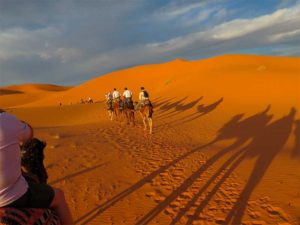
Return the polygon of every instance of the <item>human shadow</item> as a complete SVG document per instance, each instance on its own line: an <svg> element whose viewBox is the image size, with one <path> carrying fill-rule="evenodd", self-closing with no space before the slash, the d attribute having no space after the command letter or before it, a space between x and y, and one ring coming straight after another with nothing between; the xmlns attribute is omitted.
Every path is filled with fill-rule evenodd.
<svg viewBox="0 0 300 225"><path fill-rule="evenodd" d="M242 121L240 121L243 114L236 115L219 130L219 133L214 141L215 142L220 141L225 139L229 139L236 138L235 142L229 146L219 151L209 158L204 165L201 165L197 171L196 171L189 177L177 188L162 202L154 208L147 213L144 217L139 220L137 224L148 224L152 219L169 205L173 201L189 188L199 177L220 159L227 154L233 151L244 144L248 141L252 139L260 130L261 126L265 126L271 120L272 116L266 115L270 108L269 105L265 110L257 114ZM187 207L173 220L174 224L178 221L183 214L189 209ZM208 186L218 175L218 173L209 181L202 191L201 189L199 194L203 192ZM230 161L230 160L222 167L226 167ZM237 154L232 160L233 160L240 155Z"/></svg>
<svg viewBox="0 0 300 225"><path fill-rule="evenodd" d="M104 163L102 164L101 164L88 168L85 169L68 175L64 177L60 178L50 182L50 183L48 184L53 185L65 180L68 180L75 177L89 172L99 168L102 167L108 163Z"/></svg>
<svg viewBox="0 0 300 225"><path fill-rule="evenodd" d="M229 158L191 200L187 206L178 213L172 224L180 219L192 206L200 196L219 175L223 171L225 171L221 178L207 195L197 208L192 216L188 220L187 224L192 224L193 219L197 218L203 210L233 171L240 165L245 158L250 157L257 157L256 163L245 187L238 198L237 202L230 211L225 219L224 224L241 224L244 212L251 194L256 186L261 180L274 158L283 147L287 140L291 132L294 117L296 112L293 107L288 115L268 125L258 128L257 132L253 137L251 142L245 147L238 151Z"/></svg>
<svg viewBox="0 0 300 225"><path fill-rule="evenodd" d="M213 155L190 176L163 201L151 210L135 224L147 224L174 200L185 191L214 164L219 160L231 153L230 156L204 185L189 203L178 214L172 223L175 224L185 213L205 190L213 183L215 184L214 188L196 210L194 216L190 218L190 223L201 212L225 181L246 157L257 157L256 163L248 181L237 202L228 215L226 219L233 224L239 224L243 214L250 195L265 173L276 155L282 148L288 137L292 126L295 113L295 108L286 116L269 124L273 116L268 114L270 107L269 105L265 110L247 118L243 119L244 114L239 114L234 116L220 128L215 139L208 143L183 154L177 158L156 170L104 203L97 206L75 221L76 224L87 224L106 210L114 205L118 202L137 190L160 174L176 164L190 155L215 143L224 140L235 140L232 144L220 150ZM220 180L216 180L220 175L222 176ZM275 143L268 144L275 139ZM224 175L221 171L225 171Z"/></svg>
<svg viewBox="0 0 300 225"><path fill-rule="evenodd" d="M296 126L294 131L295 139L295 145L292 151L291 156L294 157L300 157L300 120L296 120L295 123Z"/></svg>
<svg viewBox="0 0 300 225"><path fill-rule="evenodd" d="M264 132L261 132L260 135L256 135L252 141L246 149L245 149L247 157L255 157L257 158L253 169L248 179L248 181L240 195L237 201L231 210L228 214L224 224L241 224L243 215L247 205L249 199L252 192L262 179L267 170L275 157L282 149L287 141L291 133L294 120L296 113L296 109L292 108L287 116L285 116L273 122L269 125L263 129Z"/></svg>

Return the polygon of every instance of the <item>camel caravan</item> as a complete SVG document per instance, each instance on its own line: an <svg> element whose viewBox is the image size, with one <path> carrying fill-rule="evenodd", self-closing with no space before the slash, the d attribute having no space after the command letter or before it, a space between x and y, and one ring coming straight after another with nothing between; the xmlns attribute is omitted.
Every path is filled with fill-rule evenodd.
<svg viewBox="0 0 300 225"><path fill-rule="evenodd" d="M110 120L121 121L126 120L128 125L129 124L135 125L135 112L139 112L141 116L144 126L145 131L149 126L149 133L152 134L152 122L153 106L150 100L149 93L142 86L139 95L139 101L132 101L132 92L125 87L122 96L120 93L115 87L112 92L109 92L105 95L106 99L107 109Z"/></svg>

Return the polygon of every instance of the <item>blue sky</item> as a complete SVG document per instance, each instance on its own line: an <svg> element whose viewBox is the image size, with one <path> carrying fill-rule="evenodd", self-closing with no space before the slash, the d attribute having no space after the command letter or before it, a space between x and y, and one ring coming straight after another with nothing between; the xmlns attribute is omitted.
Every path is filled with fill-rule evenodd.
<svg viewBox="0 0 300 225"><path fill-rule="evenodd" d="M176 58L183 58L191 60L206 58L229 53L300 56L300 0L200 0L196 1L182 0L50 0L0 0L0 86L24 83L51 83L65 85L76 85L95 77L108 72L137 65L170 61Z"/></svg>

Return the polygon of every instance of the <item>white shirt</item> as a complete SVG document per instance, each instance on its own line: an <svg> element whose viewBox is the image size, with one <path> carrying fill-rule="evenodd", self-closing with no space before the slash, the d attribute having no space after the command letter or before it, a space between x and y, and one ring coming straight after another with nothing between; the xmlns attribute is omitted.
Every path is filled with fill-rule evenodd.
<svg viewBox="0 0 300 225"><path fill-rule="evenodd" d="M0 207L7 205L13 202L22 196L27 191L28 185L21 173L21 158L20 149L19 145L21 141L24 141L30 138L31 132L31 128L27 124L20 121L14 116L4 112L0 114Z"/></svg>
<svg viewBox="0 0 300 225"><path fill-rule="evenodd" d="M128 90L125 90L123 94L124 97L127 98L131 98L132 96L132 92Z"/></svg>
<svg viewBox="0 0 300 225"><path fill-rule="evenodd" d="M120 97L120 93L116 90L114 91L113 92L113 99L121 98Z"/></svg>

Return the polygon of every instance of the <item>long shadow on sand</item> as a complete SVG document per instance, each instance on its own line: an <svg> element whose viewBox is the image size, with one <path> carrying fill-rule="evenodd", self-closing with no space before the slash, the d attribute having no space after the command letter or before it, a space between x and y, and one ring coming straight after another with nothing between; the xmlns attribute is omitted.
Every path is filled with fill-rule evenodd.
<svg viewBox="0 0 300 225"><path fill-rule="evenodd" d="M55 180L50 182L49 184L52 185L56 184L64 180L67 180L75 177L89 172L99 168L102 167L107 164L107 163L108 162L104 163L88 168L85 169L66 176Z"/></svg>
<svg viewBox="0 0 300 225"><path fill-rule="evenodd" d="M197 106L197 110L196 112L178 119L178 118L174 120L170 121L168 121L168 124L177 125L186 123L192 121L201 117L215 110L223 101L224 100L223 97L221 98L215 102L207 105L203 105L203 104ZM171 117L179 114L184 111L180 111L176 110L178 111L173 112L166 116L165 115L167 114L162 114L164 115L160 117L160 116L154 118L163 119L169 117ZM189 109L194 107L202 98L202 97L188 104L190 106ZM164 125L160 125L155 128L163 127L162 126Z"/></svg>
<svg viewBox="0 0 300 225"><path fill-rule="evenodd" d="M294 157L300 157L300 120L296 120L295 123L296 126L295 129L294 133L295 137L295 145L292 151L292 152L291 156Z"/></svg>
<svg viewBox="0 0 300 225"><path fill-rule="evenodd" d="M197 218L214 196L221 186L229 176L242 162L247 157L257 157L256 162L247 182L236 203L227 215L224 224L241 224L243 215L247 205L250 196L256 186L261 180L274 158L283 147L287 140L291 132L296 111L293 107L288 115L268 125L272 117L266 114L269 108L264 111L239 123L240 115L233 117L232 121L237 121L238 123L232 126L235 123L229 123L220 130L219 139L230 138L233 134L237 138L236 142L230 146L220 151L210 158L205 165L202 166L194 173L179 187L161 203L140 220L137 224L147 224L159 213L182 193L188 189L193 183L198 178L216 161L230 152L234 152L210 178L199 191L182 210L181 209L171 224L176 224L185 213L190 209L209 186L224 172L221 178L208 193L197 208L193 216L190 217L187 224L192 224L193 220ZM248 140L252 140L249 144L241 149L236 149ZM232 130L233 127L238 128Z"/></svg>
<svg viewBox="0 0 300 225"><path fill-rule="evenodd" d="M164 166L160 167L159 169L153 172L136 183L127 189L113 197L113 198L102 204L96 207L83 216L79 218L75 221L75 224L87 224L103 212L121 200L140 188L145 184L153 179L161 173L163 172L180 161L184 159L190 155L214 143L212 142L209 143L204 145L200 147L194 149L186 153L169 163Z"/></svg>
<svg viewBox="0 0 300 225"><path fill-rule="evenodd" d="M160 110L164 111L158 116L155 118L161 119L178 115L179 114L190 109L191 109L198 104L199 101L203 99L203 97L199 97L199 98L188 103L183 103L184 100L186 100L186 98L183 98L183 99L173 103L167 103L168 108L167 106L165 109L164 105L160 107ZM169 110L174 109L171 111ZM169 111L171 112L168 112Z"/></svg>
<svg viewBox="0 0 300 225"><path fill-rule="evenodd" d="M219 141L232 139L236 142L214 154L177 188L165 198L165 200L152 209L141 218L136 224L148 224L173 201L189 188L198 178L218 161L225 158L223 157L229 156L209 179L205 183L186 205L181 209L171 223L176 224L194 204L203 193L213 184L212 190L208 192L204 199L196 209L195 214L188 219L187 224L191 224L199 215L215 195L225 181L247 157L255 157L256 161L247 183L241 192L236 202L226 215L225 224L240 224L249 199L251 194L257 185L261 180L275 157L283 147L287 140L291 132L296 111L293 107L287 115L271 123L270 122L273 116L268 114L270 107L269 105L265 110L252 116L242 120L245 114L239 114L234 116L219 130L216 138L209 143L194 149L182 155L176 159L153 172L124 191L118 194L108 201L96 207L81 217L77 219L75 223L87 224L106 210L138 189L172 166L173 166L190 155L198 151Z"/></svg>

